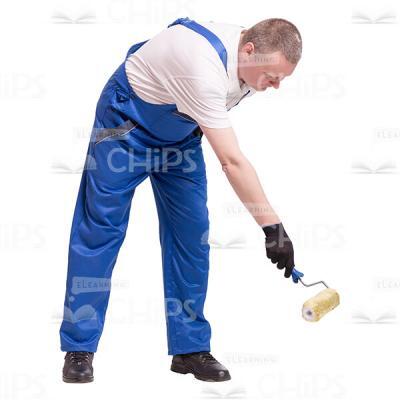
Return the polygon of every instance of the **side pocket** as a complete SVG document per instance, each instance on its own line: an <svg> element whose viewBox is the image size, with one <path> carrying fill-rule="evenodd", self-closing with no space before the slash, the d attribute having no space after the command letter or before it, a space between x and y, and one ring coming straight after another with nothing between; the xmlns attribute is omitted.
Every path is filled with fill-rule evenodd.
<svg viewBox="0 0 400 400"><path fill-rule="evenodd" d="M118 126L113 128L96 128L95 137L95 146L104 140L110 138L117 138L125 135L133 131L139 124L135 121L128 120Z"/></svg>

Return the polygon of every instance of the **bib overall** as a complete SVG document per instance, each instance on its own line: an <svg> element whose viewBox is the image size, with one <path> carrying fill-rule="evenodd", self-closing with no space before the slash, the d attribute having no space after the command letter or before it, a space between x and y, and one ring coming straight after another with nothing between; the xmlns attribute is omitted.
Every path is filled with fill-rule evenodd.
<svg viewBox="0 0 400 400"><path fill-rule="evenodd" d="M125 70L125 60L109 79L101 93L96 109L95 119L88 148L72 222L68 256L68 266L63 320L59 331L62 351L97 351L98 343L103 330L110 293L112 272L121 246L125 237L133 194L137 186L149 176L154 194L159 221L159 237L161 246L168 350L169 355L210 350L211 327L202 312L206 297L209 267L207 188L206 170L201 145L202 133L197 123L189 116L178 111L175 104L151 104L139 98L129 84ZM217 52L226 69L227 57L226 50L218 37L203 26L187 18L179 18L170 25L181 24L205 37ZM126 58L148 42L134 44L129 50Z"/></svg>

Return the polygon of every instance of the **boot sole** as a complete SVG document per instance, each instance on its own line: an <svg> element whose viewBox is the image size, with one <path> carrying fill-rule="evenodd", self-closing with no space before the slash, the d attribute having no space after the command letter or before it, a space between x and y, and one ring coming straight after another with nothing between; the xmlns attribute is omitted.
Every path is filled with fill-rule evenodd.
<svg viewBox="0 0 400 400"><path fill-rule="evenodd" d="M196 374L189 368L185 366L178 365L174 364L176 365L171 365L171 371L182 374L186 374L190 373L193 374L196 379L209 382L220 382L227 381L231 379L230 375L228 373L226 376L219 378L209 377L203 376Z"/></svg>
<svg viewBox="0 0 400 400"><path fill-rule="evenodd" d="M63 376L63 381L67 383L88 383L93 382L94 378L94 376L87 377L82 379L78 378L70 378Z"/></svg>

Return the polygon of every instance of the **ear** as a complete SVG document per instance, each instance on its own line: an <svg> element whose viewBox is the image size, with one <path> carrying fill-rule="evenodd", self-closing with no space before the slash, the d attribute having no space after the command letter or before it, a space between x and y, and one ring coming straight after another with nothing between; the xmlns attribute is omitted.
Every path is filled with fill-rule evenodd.
<svg viewBox="0 0 400 400"><path fill-rule="evenodd" d="M241 46L241 52L246 53L249 55L250 55L255 52L254 51L255 48L253 43L251 42L247 42Z"/></svg>
<svg viewBox="0 0 400 400"><path fill-rule="evenodd" d="M245 51L250 55L255 52L255 47L253 43L252 42L248 42L244 45L245 47Z"/></svg>

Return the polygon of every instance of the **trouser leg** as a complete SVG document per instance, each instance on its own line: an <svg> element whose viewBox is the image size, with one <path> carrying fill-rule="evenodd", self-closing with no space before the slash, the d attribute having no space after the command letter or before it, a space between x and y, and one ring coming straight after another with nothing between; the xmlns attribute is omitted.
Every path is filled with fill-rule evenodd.
<svg viewBox="0 0 400 400"><path fill-rule="evenodd" d="M163 170L151 173L150 177L155 197L159 220L159 231L162 254L164 289L168 347L168 354L173 355L201 351L210 351L211 328L209 322L205 319L203 311L207 289L209 266L209 249L208 238L209 224L207 204L207 180L200 138L194 137L176 152L171 151Z"/></svg>
<svg viewBox="0 0 400 400"><path fill-rule="evenodd" d="M68 256L68 266L63 321L60 328L61 351L96 351L103 327L110 294L112 272L121 246L125 237L132 199L135 189L148 175L145 168L130 171L132 153L129 149L134 146L130 141L133 137L126 137L127 140L103 140L98 143L91 142L89 146L86 168L83 172L74 213L71 231ZM137 152L134 156L141 158L141 153Z"/></svg>

